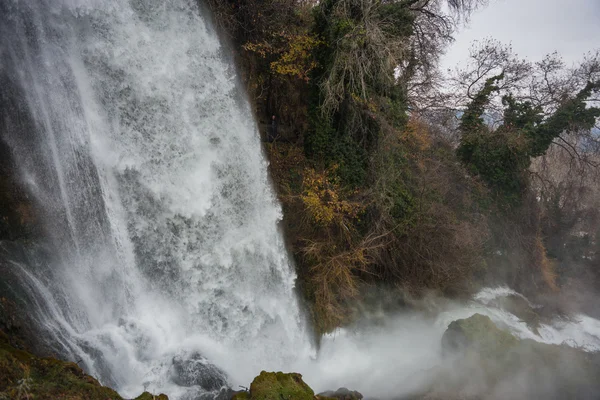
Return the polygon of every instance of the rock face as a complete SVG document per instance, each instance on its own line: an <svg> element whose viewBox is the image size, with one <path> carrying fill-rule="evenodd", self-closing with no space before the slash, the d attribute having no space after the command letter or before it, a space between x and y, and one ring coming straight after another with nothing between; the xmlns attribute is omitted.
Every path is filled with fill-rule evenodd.
<svg viewBox="0 0 600 400"><path fill-rule="evenodd" d="M189 387L194 386L199 386L208 391L218 391L227 386L227 378L225 373L211 363L199 353L194 353L189 356L177 356L173 358L173 367L171 375L173 382L181 386Z"/></svg>
<svg viewBox="0 0 600 400"><path fill-rule="evenodd" d="M363 395L356 391L352 391L346 388L340 388L336 391L328 391L318 394L318 398L323 399L328 399L349 400L359 400L363 399Z"/></svg>
<svg viewBox="0 0 600 400"><path fill-rule="evenodd" d="M596 399L600 390L600 369L599 356L566 346L544 344L528 339L519 339L508 332L500 329L486 316L476 314L469 318L455 321L450 324L442 339L442 346L446 359L443 366L438 368L433 379L433 389L423 398L434 399L452 399L457 398L480 399Z"/></svg>
<svg viewBox="0 0 600 400"><path fill-rule="evenodd" d="M232 400L281 400L285 399L302 400L314 400L315 395L312 389L302 380L302 375L295 373L271 372L262 371L259 376L255 378L250 387L249 392L238 392L232 396Z"/></svg>
<svg viewBox="0 0 600 400"><path fill-rule="evenodd" d="M91 376L85 374L78 365L74 363L61 361L51 358L38 358L24 350L17 349L10 344L7 335L0 330L0 399L25 399L48 400L62 399L77 400L124 400L113 390L103 386ZM146 392L139 396L136 400L169 400L166 395L154 396Z"/></svg>

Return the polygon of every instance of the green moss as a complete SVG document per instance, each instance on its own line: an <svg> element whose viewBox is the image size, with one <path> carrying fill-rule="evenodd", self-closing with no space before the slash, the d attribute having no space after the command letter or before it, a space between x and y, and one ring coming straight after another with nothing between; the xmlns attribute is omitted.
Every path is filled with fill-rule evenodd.
<svg viewBox="0 0 600 400"><path fill-rule="evenodd" d="M52 400L56 399L83 400L122 400L118 393L111 389L103 386L94 378L84 373L82 369L75 363L62 361L51 358L38 358L23 350L19 350L11 346L6 335L0 331L0 398L21 399ZM166 395L154 396L145 392L135 400L168 400Z"/></svg>
<svg viewBox="0 0 600 400"><path fill-rule="evenodd" d="M141 394L141 395L134 399L135 400L168 400L168 398L167 396L163 394L156 396L148 392L145 392Z"/></svg>
<svg viewBox="0 0 600 400"><path fill-rule="evenodd" d="M298 400L314 400L314 392L302 379L302 375L295 373L271 372L262 371L259 376L255 378L250 387L250 399L255 400L285 400L289 399Z"/></svg>
<svg viewBox="0 0 600 400"><path fill-rule="evenodd" d="M247 400L251 399L251 397L249 393L245 391L241 391L234 394L231 400Z"/></svg>
<svg viewBox="0 0 600 400"><path fill-rule="evenodd" d="M481 356L500 357L510 349L518 344L518 339L508 332L500 329L493 323L489 317L480 314L476 314L469 318L455 321L453 321L449 326L442 339L443 346L447 350L462 350L466 348L476 349Z"/></svg>

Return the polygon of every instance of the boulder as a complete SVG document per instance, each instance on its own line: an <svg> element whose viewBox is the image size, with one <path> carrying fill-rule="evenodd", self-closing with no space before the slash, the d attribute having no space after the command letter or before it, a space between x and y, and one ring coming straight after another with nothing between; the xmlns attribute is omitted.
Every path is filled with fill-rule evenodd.
<svg viewBox="0 0 600 400"><path fill-rule="evenodd" d="M199 386L205 390L210 392L214 391L218 391L227 386L227 377L225 373L211 363L199 353L195 352L190 355L179 355L174 357L172 363L171 378L177 385L186 387Z"/></svg>
<svg viewBox="0 0 600 400"><path fill-rule="evenodd" d="M480 355L488 357L498 357L503 355L509 349L518 344L518 340L510 333L500 329L493 323L489 317L480 314L476 314L469 318L455 321L449 325L442 338L442 348L445 354L459 352L468 349L476 350Z"/></svg>
<svg viewBox="0 0 600 400"><path fill-rule="evenodd" d="M262 371L259 376L256 377L251 384L249 392L244 391L235 393L231 398L235 400L280 400L284 399L303 400L314 400L315 396L313 391L302 379L302 375L295 373L271 372Z"/></svg>
<svg viewBox="0 0 600 400"><path fill-rule="evenodd" d="M359 400L363 399L363 395L356 391L352 391L346 388L340 388L336 391L328 391L318 394L318 398L323 399L328 399L349 400Z"/></svg>

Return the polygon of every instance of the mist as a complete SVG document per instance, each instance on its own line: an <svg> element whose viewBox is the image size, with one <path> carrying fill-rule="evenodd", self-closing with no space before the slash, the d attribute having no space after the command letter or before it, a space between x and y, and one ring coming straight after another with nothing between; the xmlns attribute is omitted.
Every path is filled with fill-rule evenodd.
<svg viewBox="0 0 600 400"><path fill-rule="evenodd" d="M417 312L402 312L391 315L380 314L379 322L374 324L372 316L347 328L340 329L324 337L316 357L293 365L291 369L302 373L305 381L318 392L345 387L362 392L366 398L387 400L411 398L425 395L434 396L425 398L454 398L453 395L484 399L561 398L560 386L581 384L581 360L568 350L585 351L591 359L600 351L600 321L580 313L570 319L558 318L542 322L537 328L533 328L520 318L500 306L505 298L516 297L529 301L521 295L505 287L483 289L464 305L441 298L434 299L439 310L425 310ZM559 354L559 361L543 370L531 370L539 364L538 356L525 346L519 356L518 367L506 376L498 373L501 378L491 383L486 381L485 372L503 369L503 365L490 365L490 359L450 351L442 346L442 337L452 321L468 318L476 314L488 316L499 328L509 331L518 338L568 347L566 351ZM592 398L597 385L592 388L582 385L580 398Z"/></svg>

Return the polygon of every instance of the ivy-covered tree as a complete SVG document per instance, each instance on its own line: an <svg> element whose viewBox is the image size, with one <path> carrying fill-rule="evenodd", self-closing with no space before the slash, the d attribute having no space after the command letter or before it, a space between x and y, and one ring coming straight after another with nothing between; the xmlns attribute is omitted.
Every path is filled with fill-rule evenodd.
<svg viewBox="0 0 600 400"><path fill-rule="evenodd" d="M502 74L488 79L481 90L475 95L461 118L460 129L463 135L457 153L460 160L475 174L479 175L509 204L518 204L528 186L528 177L527 172L533 158L543 156L556 139L575 131L592 129L600 115L600 108L589 106L588 101L592 95L600 89L600 81L590 82L574 96L564 100L553 113L545 117L543 108L539 105L535 106L530 100L520 101L510 94L501 98L504 109L502 123L496 130L486 125L483 117L491 96L499 90L498 82L505 78Z"/></svg>

